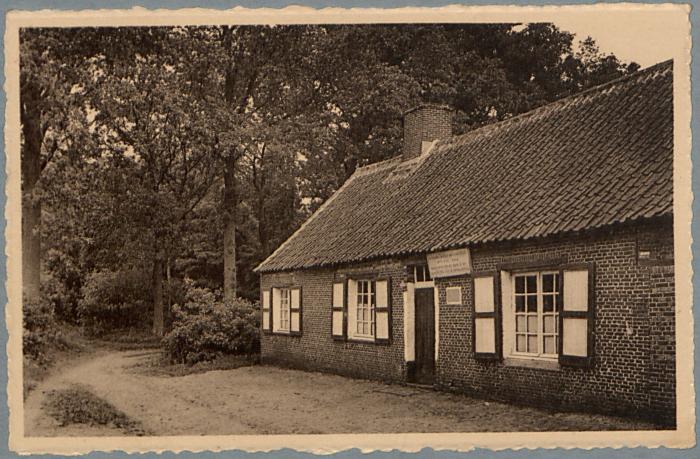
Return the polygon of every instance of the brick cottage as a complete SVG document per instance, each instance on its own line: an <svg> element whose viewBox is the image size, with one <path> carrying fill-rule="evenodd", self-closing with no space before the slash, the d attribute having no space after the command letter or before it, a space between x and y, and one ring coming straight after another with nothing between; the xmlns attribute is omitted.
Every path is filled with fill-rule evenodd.
<svg viewBox="0 0 700 459"><path fill-rule="evenodd" d="M668 61L498 123L452 137L450 108L427 104L405 113L403 155L359 169L307 222L255 270L261 275L262 361L364 378L423 384L484 397L567 410L587 410L643 416L674 426L675 420L675 312L673 236L673 69Z"/></svg>

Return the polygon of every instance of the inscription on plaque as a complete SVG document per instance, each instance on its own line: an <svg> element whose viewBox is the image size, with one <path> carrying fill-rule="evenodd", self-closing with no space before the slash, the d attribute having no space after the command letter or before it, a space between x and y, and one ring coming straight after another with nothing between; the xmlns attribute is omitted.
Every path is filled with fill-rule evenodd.
<svg viewBox="0 0 700 459"><path fill-rule="evenodd" d="M471 273L471 265L470 252L468 248L464 248L429 254L427 256L428 265L430 273L433 278L448 277Z"/></svg>

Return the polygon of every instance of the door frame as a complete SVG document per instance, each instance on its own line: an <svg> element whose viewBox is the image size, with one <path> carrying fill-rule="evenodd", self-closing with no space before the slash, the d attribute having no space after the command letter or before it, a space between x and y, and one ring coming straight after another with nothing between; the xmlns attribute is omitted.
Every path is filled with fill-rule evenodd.
<svg viewBox="0 0 700 459"><path fill-rule="evenodd" d="M415 304L415 290L432 288L434 296L434 345L435 353L434 357L435 365L435 371L437 374L437 369L439 354L439 328L440 317L439 313L440 309L438 289L433 280L421 282L407 282L407 293L405 296L406 302L404 312L405 328L408 333L410 328L410 335L405 333L405 356L411 355L413 360L406 359L407 371L407 381L411 382L415 381L415 345L416 339ZM410 348L410 352L406 350Z"/></svg>

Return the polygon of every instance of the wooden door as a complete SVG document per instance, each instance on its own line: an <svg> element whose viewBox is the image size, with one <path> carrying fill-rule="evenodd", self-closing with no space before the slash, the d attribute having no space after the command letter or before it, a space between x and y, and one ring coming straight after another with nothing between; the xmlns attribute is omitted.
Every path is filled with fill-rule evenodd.
<svg viewBox="0 0 700 459"><path fill-rule="evenodd" d="M434 292L433 288L423 288L415 290L415 382L422 384L433 384L435 368L435 323Z"/></svg>

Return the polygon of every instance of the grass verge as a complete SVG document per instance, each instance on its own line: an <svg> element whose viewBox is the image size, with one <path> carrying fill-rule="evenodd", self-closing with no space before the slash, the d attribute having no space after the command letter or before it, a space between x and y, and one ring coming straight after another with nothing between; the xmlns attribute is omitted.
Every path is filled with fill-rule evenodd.
<svg viewBox="0 0 700 459"><path fill-rule="evenodd" d="M162 342L162 338L153 335L149 329L128 328L116 330L103 334L99 338L95 338L95 342L102 346L118 350L151 349L161 348Z"/></svg>
<svg viewBox="0 0 700 459"><path fill-rule="evenodd" d="M142 425L137 421L133 420L106 401L97 396L85 387L78 385L73 385L66 389L54 390L47 392L42 408L62 426L73 424L83 424L93 426L109 426L117 428L130 435L142 436L147 434Z"/></svg>
<svg viewBox="0 0 700 459"><path fill-rule="evenodd" d="M180 364L171 364L163 354L155 354L148 358L130 367L133 372L150 376L164 376L177 377L217 370L229 370L258 364L260 360L258 354L248 355L223 355L218 357L211 361L201 362L192 365Z"/></svg>
<svg viewBox="0 0 700 459"><path fill-rule="evenodd" d="M63 325L58 339L45 349L42 353L40 359L33 359L24 354L23 360L23 395L25 400L31 391L35 389L51 372L53 368L60 367L67 362L73 360L92 349L81 335L76 327L67 325Z"/></svg>

